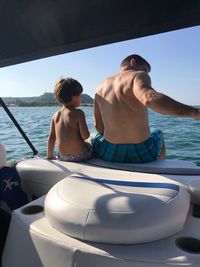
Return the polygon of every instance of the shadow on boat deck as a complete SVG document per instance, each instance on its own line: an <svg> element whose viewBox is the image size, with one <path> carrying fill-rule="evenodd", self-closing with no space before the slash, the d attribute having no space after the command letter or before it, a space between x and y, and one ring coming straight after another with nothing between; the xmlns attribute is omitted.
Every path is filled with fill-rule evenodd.
<svg viewBox="0 0 200 267"><path fill-rule="evenodd" d="M5 243L8 230L11 217L8 213L1 209L0 210L0 256L1 258L2 254ZM2 266L2 264L0 261L0 266Z"/></svg>

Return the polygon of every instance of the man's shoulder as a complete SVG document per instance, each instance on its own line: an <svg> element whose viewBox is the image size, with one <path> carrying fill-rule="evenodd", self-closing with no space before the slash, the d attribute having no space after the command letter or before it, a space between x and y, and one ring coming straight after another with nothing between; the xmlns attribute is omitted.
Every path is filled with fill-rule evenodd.
<svg viewBox="0 0 200 267"><path fill-rule="evenodd" d="M115 78L119 75L117 74L115 75L109 76L104 79L100 84L99 86L101 87L102 85L112 82L114 79L115 81Z"/></svg>
<svg viewBox="0 0 200 267"><path fill-rule="evenodd" d="M135 71L135 76L138 77L146 77L144 78L149 77L150 77L148 73L146 71L140 70L136 72Z"/></svg>
<svg viewBox="0 0 200 267"><path fill-rule="evenodd" d="M148 73L144 71L137 71L135 78L136 83L138 81L139 81L144 83L150 86L151 84L151 79Z"/></svg>
<svg viewBox="0 0 200 267"><path fill-rule="evenodd" d="M114 76L110 76L106 78L97 86L96 91L97 94L103 92L101 91L105 90L106 87L107 89L109 85L113 83L117 75L112 75Z"/></svg>

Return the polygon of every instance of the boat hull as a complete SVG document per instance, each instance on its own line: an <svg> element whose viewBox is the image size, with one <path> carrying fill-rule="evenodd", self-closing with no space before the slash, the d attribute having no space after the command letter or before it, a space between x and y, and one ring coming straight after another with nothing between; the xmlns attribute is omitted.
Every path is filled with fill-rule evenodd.
<svg viewBox="0 0 200 267"><path fill-rule="evenodd" d="M90 267L94 266L101 267L147 267L192 266L199 266L200 262L200 254L192 251L194 247L188 247L189 253L176 245L177 240L184 237L185 238L193 237L200 240L200 219L192 216L193 206L191 204L187 220L182 231L175 235L161 240L145 244L129 245L118 245L104 244L89 242L84 242L61 233L51 226L45 216L44 211L27 215L23 210L28 206L40 206L44 207L44 201L45 197L42 197L37 200L13 212L12 219L6 244L3 255L3 267L11 267L15 266L26 267L75 267Z"/></svg>

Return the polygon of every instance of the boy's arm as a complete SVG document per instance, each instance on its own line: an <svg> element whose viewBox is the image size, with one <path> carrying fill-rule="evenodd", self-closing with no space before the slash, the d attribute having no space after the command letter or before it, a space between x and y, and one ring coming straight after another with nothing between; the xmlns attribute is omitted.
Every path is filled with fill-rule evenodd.
<svg viewBox="0 0 200 267"><path fill-rule="evenodd" d="M152 109L155 111L165 115L173 115L186 117L190 117L197 120L200 120L200 110L187 105L181 103L173 99L166 95L159 92L158 92L151 87L151 81L149 75L144 72L139 72L139 74L135 76L134 83L134 93L135 95L141 103L147 107Z"/></svg>
<svg viewBox="0 0 200 267"><path fill-rule="evenodd" d="M54 154L54 148L56 139L55 128L54 120L52 118L51 124L50 131L48 139L47 154L47 159L55 159Z"/></svg>
<svg viewBox="0 0 200 267"><path fill-rule="evenodd" d="M79 110L80 114L79 117L80 115L79 120L79 127L81 138L84 140L88 139L90 135L90 133L87 126L84 112L81 110Z"/></svg>
<svg viewBox="0 0 200 267"><path fill-rule="evenodd" d="M94 104L94 121L95 127L98 132L103 134L104 130L104 126L100 110L99 106L96 99L97 95L95 95Z"/></svg>

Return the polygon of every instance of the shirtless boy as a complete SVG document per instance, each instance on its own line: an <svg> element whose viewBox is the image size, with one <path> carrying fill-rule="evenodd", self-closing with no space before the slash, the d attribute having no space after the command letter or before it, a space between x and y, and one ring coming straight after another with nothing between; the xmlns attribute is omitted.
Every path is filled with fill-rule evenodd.
<svg viewBox="0 0 200 267"><path fill-rule="evenodd" d="M85 115L81 109L77 109L80 105L80 94L82 93L83 89L81 85L78 81L71 78L67 78L65 79L61 79L56 83L54 92L56 99L64 106L54 114L51 123L50 131L48 141L47 155L47 159L55 159L54 148L56 143L58 147L58 159L66 161L82 161L86 160L91 157L92 150L89 144L84 141L90 136L86 122Z"/></svg>
<svg viewBox="0 0 200 267"><path fill-rule="evenodd" d="M125 162L148 162L159 158L164 159L165 155L165 150L163 134L160 130L150 133L147 108L150 108L157 112L168 115L172 115L190 117L200 121L200 110L180 103L165 95L155 90L151 87L151 80L148 74L151 69L150 64L139 55L130 55L122 61L119 73L106 79L98 86L95 97L94 108L94 112L95 126L98 133L92 140L93 147L96 156L108 161Z"/></svg>

